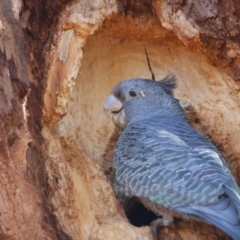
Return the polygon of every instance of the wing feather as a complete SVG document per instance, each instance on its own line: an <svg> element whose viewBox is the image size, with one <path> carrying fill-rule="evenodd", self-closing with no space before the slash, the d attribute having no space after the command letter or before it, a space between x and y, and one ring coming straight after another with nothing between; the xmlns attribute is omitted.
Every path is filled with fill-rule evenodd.
<svg viewBox="0 0 240 240"><path fill-rule="evenodd" d="M225 192L225 186L239 191L225 162L214 145L202 136L183 121L177 121L173 119L156 118L152 118L137 122L127 127L121 135L117 145L116 154L116 177L123 190L130 192L134 195L140 197L153 201L166 207L182 207L192 205L197 206L213 204L219 201L219 197Z"/></svg>

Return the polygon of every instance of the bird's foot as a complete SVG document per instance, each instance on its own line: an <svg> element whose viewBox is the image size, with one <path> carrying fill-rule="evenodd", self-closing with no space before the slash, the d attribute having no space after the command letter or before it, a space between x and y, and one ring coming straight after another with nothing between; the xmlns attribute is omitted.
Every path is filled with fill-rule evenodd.
<svg viewBox="0 0 240 240"><path fill-rule="evenodd" d="M150 227L154 238L154 240L157 240L158 238L158 234L160 227L168 227L172 225L173 225L174 219L173 217L169 215L166 215L161 218L158 218L154 220L150 223Z"/></svg>

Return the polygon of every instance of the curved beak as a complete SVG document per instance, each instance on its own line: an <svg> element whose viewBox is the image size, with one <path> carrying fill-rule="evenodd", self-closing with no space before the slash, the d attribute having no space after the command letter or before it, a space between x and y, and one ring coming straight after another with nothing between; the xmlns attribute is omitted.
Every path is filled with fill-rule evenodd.
<svg viewBox="0 0 240 240"><path fill-rule="evenodd" d="M111 118L111 114L115 114L119 113L122 109L123 108L123 104L112 94L105 100L104 105L104 110L108 118Z"/></svg>
<svg viewBox="0 0 240 240"><path fill-rule="evenodd" d="M112 93L106 100L104 104L104 110L108 118L110 118L116 127L123 129L125 126L125 114L124 107L121 101L116 98Z"/></svg>

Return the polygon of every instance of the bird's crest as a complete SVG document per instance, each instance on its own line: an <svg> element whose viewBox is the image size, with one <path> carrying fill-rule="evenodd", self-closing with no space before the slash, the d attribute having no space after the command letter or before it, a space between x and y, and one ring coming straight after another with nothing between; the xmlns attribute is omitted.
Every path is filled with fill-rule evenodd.
<svg viewBox="0 0 240 240"><path fill-rule="evenodd" d="M169 74L171 75L167 75L163 80L159 81L159 83L165 92L170 95L173 96L173 91L176 87L176 78L174 74Z"/></svg>

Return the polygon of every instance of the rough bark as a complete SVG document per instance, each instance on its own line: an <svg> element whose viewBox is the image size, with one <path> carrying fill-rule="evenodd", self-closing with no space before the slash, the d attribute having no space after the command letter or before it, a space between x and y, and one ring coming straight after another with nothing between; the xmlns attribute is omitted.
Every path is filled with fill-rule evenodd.
<svg viewBox="0 0 240 240"><path fill-rule="evenodd" d="M240 182L240 151L238 146L239 128L237 124L240 120L239 113L239 39L240 34L238 13L240 6L237 0L213 1L166 1L160 0L90 1L86 0L26 1L0 1L0 115L2 120L0 126L0 182L2 187L0 194L0 239L152 239L149 226L138 228L130 224L111 187L113 168L113 151L118 135L113 126L106 118L102 109L102 104L113 85L123 79L134 77L151 77L145 50L146 48L155 78L160 79L169 73L175 73L178 79L176 94L187 111L191 124L214 142L227 161L239 184ZM220 231L205 223L190 223L178 219L174 228L162 228L158 239L229 239Z"/></svg>
<svg viewBox="0 0 240 240"><path fill-rule="evenodd" d="M28 183L28 178L26 177L28 165L26 155L28 147L32 140L27 123L28 114L27 105L28 97L30 89L29 73L24 50L24 37L20 22L21 1L17 1L13 2L1 1L0 6L1 31L0 52L1 89L0 102L0 110L1 120L0 137L1 141L0 160L1 164L0 171L1 192L0 217L0 239L54 239L55 231L48 220L48 212L39 192L34 186L32 181Z"/></svg>

